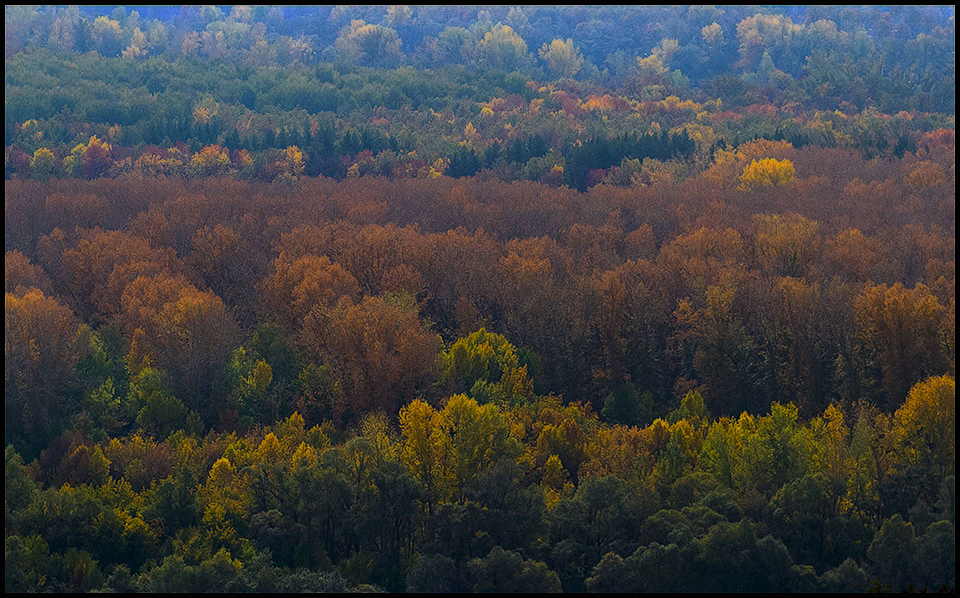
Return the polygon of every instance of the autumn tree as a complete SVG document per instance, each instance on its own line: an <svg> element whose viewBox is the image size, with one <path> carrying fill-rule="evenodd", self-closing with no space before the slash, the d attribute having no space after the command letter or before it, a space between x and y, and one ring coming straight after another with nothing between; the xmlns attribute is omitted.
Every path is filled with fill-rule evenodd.
<svg viewBox="0 0 960 598"><path fill-rule="evenodd" d="M340 378L353 417L378 407L391 414L412 397L430 378L434 369L433 361L437 348L437 336L423 327L415 310L377 297L367 297L355 305L348 299L341 299L335 308L327 312L313 311L305 320L301 343L308 355L317 362L329 364Z"/></svg>
<svg viewBox="0 0 960 598"><path fill-rule="evenodd" d="M48 296L52 294L52 282L43 270L18 250L13 250L5 252L4 267L5 293L15 292L19 289L23 290L31 288L38 288Z"/></svg>
<svg viewBox="0 0 960 598"><path fill-rule="evenodd" d="M360 289L356 279L339 264L331 262L327 256L306 255L295 260L291 263L281 258L275 260L273 266L274 272L260 283L262 313L267 318L281 324L287 331L294 331L301 326L305 317L315 308L326 309L334 306L341 297L359 298Z"/></svg>
<svg viewBox="0 0 960 598"><path fill-rule="evenodd" d="M200 291L194 288L186 288L180 292L179 296L165 305L157 315L159 331L157 364L169 373L175 385L178 397L190 408L198 412L209 422L216 421L226 389L224 384L225 368L238 336L237 325L221 299L209 291Z"/></svg>
<svg viewBox="0 0 960 598"><path fill-rule="evenodd" d="M64 159L63 164L68 173L76 177L91 179L106 175L113 163L111 156L112 146L94 135L90 137L87 143L80 143L72 149L70 155Z"/></svg>
<svg viewBox="0 0 960 598"><path fill-rule="evenodd" d="M892 285L868 285L854 301L853 307L860 336L872 352L882 374L883 388L888 404L897 406L906 396L911 386L926 376L942 373L946 367L940 343L939 334L944 308L926 285L918 284L911 290L898 283Z"/></svg>
<svg viewBox="0 0 960 598"><path fill-rule="evenodd" d="M503 70L508 72L517 70L528 63L528 52L527 45L523 38L508 25L500 25L487 32L478 44L478 50L482 63L486 66Z"/></svg>
<svg viewBox="0 0 960 598"><path fill-rule="evenodd" d="M820 248L820 238L818 234L818 223L810 220L798 214L762 214L754 217L754 224L756 228L756 236L755 245L757 258L764 270L776 275L798 277L811 275L811 265L815 262Z"/></svg>
<svg viewBox="0 0 960 598"><path fill-rule="evenodd" d="M569 38L565 41L558 39L554 39L549 45L545 43L539 50L540 57L544 60L555 77L572 77L578 73L583 65L584 59L578 50L574 48L573 40Z"/></svg>
<svg viewBox="0 0 960 598"><path fill-rule="evenodd" d="M32 444L44 444L52 438L74 412L78 403L78 373L76 368L85 351L88 329L82 327L74 314L54 298L45 296L39 289L30 289L21 294L5 293L5 428L8 436Z"/></svg>
<svg viewBox="0 0 960 598"><path fill-rule="evenodd" d="M903 404L895 413L891 432L894 450L901 460L900 467L913 468L921 475L930 479L923 487L930 489L938 488L945 478L955 475L955 380L949 376L936 376L913 385Z"/></svg>
<svg viewBox="0 0 960 598"><path fill-rule="evenodd" d="M740 176L740 184L738 189L746 191L769 187L784 185L794 180L795 176L794 164L789 160L778 160L774 158L766 158L758 161L754 160L744 168Z"/></svg>
<svg viewBox="0 0 960 598"><path fill-rule="evenodd" d="M398 65L403 58L401 50L402 42L394 29L380 25L368 24L361 20L353 20L349 26L342 29L335 43L338 56L346 60L365 66L377 66L390 68Z"/></svg>

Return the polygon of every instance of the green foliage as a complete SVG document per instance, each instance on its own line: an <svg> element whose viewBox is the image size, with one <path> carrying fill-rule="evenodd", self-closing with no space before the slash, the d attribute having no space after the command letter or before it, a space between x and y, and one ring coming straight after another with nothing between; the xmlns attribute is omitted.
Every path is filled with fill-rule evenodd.
<svg viewBox="0 0 960 598"><path fill-rule="evenodd" d="M152 434L162 438L183 427L186 422L187 410L181 401L172 395L164 373L154 368L144 368L130 380L130 388L126 400L125 408L137 425Z"/></svg>
<svg viewBox="0 0 960 598"><path fill-rule="evenodd" d="M440 358L442 371L441 379L455 391L469 390L478 382L498 383L503 375L519 368L519 361L516 349L503 335L489 332L482 328L468 336L457 340Z"/></svg>
<svg viewBox="0 0 960 598"><path fill-rule="evenodd" d="M654 407L651 394L648 390L641 395L632 383L625 382L614 389L606 398L601 413L605 420L616 424L645 426L652 422L654 411Z"/></svg>

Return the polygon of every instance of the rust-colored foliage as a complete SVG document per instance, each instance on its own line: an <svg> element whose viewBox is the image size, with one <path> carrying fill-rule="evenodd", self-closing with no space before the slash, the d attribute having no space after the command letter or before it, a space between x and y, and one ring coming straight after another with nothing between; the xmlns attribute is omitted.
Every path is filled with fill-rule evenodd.
<svg viewBox="0 0 960 598"><path fill-rule="evenodd" d="M376 297L367 297L355 304L345 296L332 311L315 310L307 316L301 338L305 351L317 361L330 364L340 377L351 414L359 414L378 409L388 413L395 413L403 403L413 398L433 371L438 342L437 336L424 328L414 310Z"/></svg>

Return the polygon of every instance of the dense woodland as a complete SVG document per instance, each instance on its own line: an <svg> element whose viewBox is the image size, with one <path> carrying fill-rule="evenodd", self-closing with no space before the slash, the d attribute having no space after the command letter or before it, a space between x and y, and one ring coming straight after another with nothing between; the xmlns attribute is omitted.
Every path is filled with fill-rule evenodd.
<svg viewBox="0 0 960 598"><path fill-rule="evenodd" d="M955 585L955 35L953 7L235 7L5 8L5 591L775 592L952 591Z"/></svg>

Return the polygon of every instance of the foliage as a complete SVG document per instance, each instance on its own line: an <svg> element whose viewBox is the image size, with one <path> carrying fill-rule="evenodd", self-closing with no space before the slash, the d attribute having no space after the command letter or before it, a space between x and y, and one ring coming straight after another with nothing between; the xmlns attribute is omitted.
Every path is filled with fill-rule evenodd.
<svg viewBox="0 0 960 598"><path fill-rule="evenodd" d="M10 591L144 591L731 592L951 590L955 585L955 108L953 10L945 7L663 6L642 7L140 7L135 8L8 6L5 16L5 590Z"/></svg>

